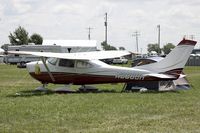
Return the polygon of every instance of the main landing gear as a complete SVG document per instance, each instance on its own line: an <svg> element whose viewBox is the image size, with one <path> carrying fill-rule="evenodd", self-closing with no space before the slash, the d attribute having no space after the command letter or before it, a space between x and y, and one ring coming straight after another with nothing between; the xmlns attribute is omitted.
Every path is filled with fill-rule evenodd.
<svg viewBox="0 0 200 133"><path fill-rule="evenodd" d="M78 90L78 92L85 93L92 92L93 93L98 92L98 89L92 86L90 86L82 85Z"/></svg>
<svg viewBox="0 0 200 133"><path fill-rule="evenodd" d="M38 91L45 92L49 90L45 87L47 87L47 83L43 83L43 85L36 88L35 91Z"/></svg>
<svg viewBox="0 0 200 133"><path fill-rule="evenodd" d="M75 91L70 89L71 84L65 85L61 87L59 87L53 90L49 90L47 87L48 83L42 83L42 86L37 87L35 90L35 91L44 92L49 92L50 91L54 93L73 93L77 91Z"/></svg>

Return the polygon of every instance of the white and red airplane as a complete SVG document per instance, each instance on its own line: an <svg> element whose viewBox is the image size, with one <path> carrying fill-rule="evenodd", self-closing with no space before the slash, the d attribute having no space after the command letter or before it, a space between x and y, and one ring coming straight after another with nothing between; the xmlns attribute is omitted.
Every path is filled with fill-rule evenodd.
<svg viewBox="0 0 200 133"><path fill-rule="evenodd" d="M58 84L62 84L85 85L90 84L113 83L133 82L142 81L151 81L174 80L180 77L183 69L194 47L197 42L195 41L183 39L164 59L158 62L150 64L129 68L116 66L112 66L104 63L100 59L114 58L130 54L129 52L123 51L97 51L93 52L71 53L61 53L39 52L15 51L8 51L7 54L13 54L32 55L41 57L42 61L39 61L27 63L27 68L31 76L42 83L44 85L49 83Z"/></svg>

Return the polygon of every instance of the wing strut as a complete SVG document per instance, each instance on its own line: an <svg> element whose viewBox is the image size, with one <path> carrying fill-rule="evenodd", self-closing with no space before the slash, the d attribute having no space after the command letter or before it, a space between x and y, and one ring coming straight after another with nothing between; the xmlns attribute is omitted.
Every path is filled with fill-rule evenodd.
<svg viewBox="0 0 200 133"><path fill-rule="evenodd" d="M41 57L43 63L52 81L55 82L55 80L47 65L46 62L45 58L43 57Z"/></svg>

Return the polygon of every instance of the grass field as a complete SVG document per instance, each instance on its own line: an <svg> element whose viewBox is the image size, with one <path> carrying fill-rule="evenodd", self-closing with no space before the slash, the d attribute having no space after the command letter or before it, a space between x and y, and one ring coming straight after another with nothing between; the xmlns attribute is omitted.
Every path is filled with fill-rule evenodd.
<svg viewBox="0 0 200 133"><path fill-rule="evenodd" d="M179 133L188 132L200 132L200 67L186 67L185 71L188 75L188 79L192 86L192 89L186 91L182 91L161 93L119 93L123 85L122 84L112 85L98 85L98 88L103 89L116 90L116 93L101 93L73 94L33 93L34 88L38 87L40 83L31 78L25 69L17 69L16 66L0 65L0 133L10 133L15 132L24 133L31 132L38 133L43 132L48 133L61 132L65 133L70 132L85 133L92 132L90 133L111 132L119 133L124 132L146 132L150 133L163 132L181 132ZM55 85L50 85L50 88L55 88Z"/></svg>

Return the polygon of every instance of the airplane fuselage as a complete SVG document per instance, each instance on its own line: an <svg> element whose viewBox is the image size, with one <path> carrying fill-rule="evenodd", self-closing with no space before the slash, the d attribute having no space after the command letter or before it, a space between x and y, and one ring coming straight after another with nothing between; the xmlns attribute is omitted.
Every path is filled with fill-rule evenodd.
<svg viewBox="0 0 200 133"><path fill-rule="evenodd" d="M149 76L145 76L145 75L150 73L150 71L132 68L114 66L108 65L104 63L99 60L81 61L82 60L70 60L58 59L55 58L51 59L47 59L46 63L54 79L53 81L44 65L41 61L37 62L32 62L27 64L27 68L31 76L37 80L43 83L65 84L71 84L78 85L91 84L112 83L131 82L135 81L154 80L159 80L159 78L157 78ZM38 71L39 69L39 72L35 72Z"/></svg>
<svg viewBox="0 0 200 133"><path fill-rule="evenodd" d="M48 83L61 84L70 84L81 85L90 84L113 83L129 82L140 81L155 81L170 80L174 80L180 77L183 69L193 49L197 42L192 40L183 39L164 59L160 61L155 63L138 66L131 68L113 66L103 63L100 59L114 58L124 56L130 54L130 52L124 51L96 51L88 52L66 53L39 52L23 51L6 51L6 54L25 55L31 55L41 57L42 61L27 63L27 68L31 76L37 80L43 83L43 85ZM44 59L49 58L48 61Z"/></svg>

